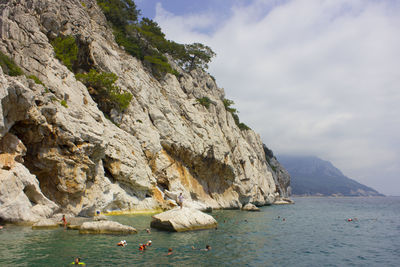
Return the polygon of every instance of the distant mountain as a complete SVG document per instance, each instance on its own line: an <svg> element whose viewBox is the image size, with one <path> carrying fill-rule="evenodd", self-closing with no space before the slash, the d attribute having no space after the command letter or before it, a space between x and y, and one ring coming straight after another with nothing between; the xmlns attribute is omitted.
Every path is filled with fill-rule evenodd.
<svg viewBox="0 0 400 267"><path fill-rule="evenodd" d="M361 184L347 177L338 169L332 165L329 161L325 161L317 157L307 156L277 156L279 161L289 173L291 177L291 189L292 195L323 196L384 196L372 188L371 188Z"/></svg>

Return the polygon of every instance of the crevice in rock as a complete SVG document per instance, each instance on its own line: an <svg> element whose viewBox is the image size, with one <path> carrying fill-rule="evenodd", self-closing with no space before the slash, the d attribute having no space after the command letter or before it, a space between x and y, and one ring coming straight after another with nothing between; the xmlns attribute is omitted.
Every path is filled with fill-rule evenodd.
<svg viewBox="0 0 400 267"><path fill-rule="evenodd" d="M23 191L28 198L31 203L33 206L40 203L40 201L42 197L36 190L35 186L31 185L27 185L23 190Z"/></svg>
<svg viewBox="0 0 400 267"><path fill-rule="evenodd" d="M157 181L157 185L163 193L166 190L170 191L170 184L167 178L168 177L161 176L163 177L158 177Z"/></svg>
<svg viewBox="0 0 400 267"><path fill-rule="evenodd" d="M152 196L152 192L150 192L148 188L140 187L130 183L127 181L122 179L113 173L112 167L110 165L113 160L107 157L102 160L103 161L104 175L107 179L109 179L111 183L116 184L128 194L128 195L136 197L140 200L144 200L148 195Z"/></svg>
<svg viewBox="0 0 400 267"><path fill-rule="evenodd" d="M112 174L109 170L109 169L105 167L106 165L106 163L103 158L102 162L103 160L104 172L104 176L113 184L115 184L116 181Z"/></svg>
<svg viewBox="0 0 400 267"><path fill-rule="evenodd" d="M85 40L81 40L81 38L76 38L76 40L78 48L78 52L77 59L74 63L72 68L73 68L74 73L90 72L90 69L96 68L93 66L95 65L91 55L90 44L90 43Z"/></svg>
<svg viewBox="0 0 400 267"><path fill-rule="evenodd" d="M194 192L190 192L191 198L195 201L199 200L198 199L198 197L196 193Z"/></svg>

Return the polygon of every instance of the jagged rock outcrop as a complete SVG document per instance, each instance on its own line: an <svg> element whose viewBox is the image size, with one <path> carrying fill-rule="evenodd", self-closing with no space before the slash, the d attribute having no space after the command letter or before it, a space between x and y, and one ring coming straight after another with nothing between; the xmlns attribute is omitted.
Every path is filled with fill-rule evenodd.
<svg viewBox="0 0 400 267"><path fill-rule="evenodd" d="M276 198L275 204L277 204L279 200L281 205L284 202L289 202L286 204L295 203L288 198L291 193L290 181L291 183L290 175L287 170L283 167L274 155L272 151L263 143L263 148L267 162L268 162L268 166L273 176L276 186L276 191L280 194ZM283 197L286 200L282 200Z"/></svg>
<svg viewBox="0 0 400 267"><path fill-rule="evenodd" d="M260 137L251 130L241 131L223 105L224 92L206 72L196 69L188 73L181 71L180 79L168 73L162 80L156 80L137 59L130 56L116 43L104 16L94 0L68 0L64 1L46 0L11 0L0 2L0 51L12 58L27 75L36 75L44 85L37 84L24 76L12 77L0 72L0 138L4 139L8 133L13 135L27 148L23 163L18 162L10 169L1 172L10 172L15 168L19 169L18 179L29 179L30 187L20 185L14 193L2 189L11 187L1 175L2 190L0 199L20 197L24 199L14 215L0 215L2 220L20 221L31 220L36 217L24 211L28 209L41 209L34 214L40 217L50 217L59 207L62 212L78 215L93 215L96 210L107 211L119 210L124 211L167 208L170 201L167 191L174 194L183 193L186 205L199 208L239 208L249 202L259 205L272 204L276 196L276 188L273 172L266 161ZM79 49L79 71L87 71L91 68L114 73L118 76L117 84L123 91L132 93L133 98L128 108L123 113L113 109L110 116L113 122L105 117L91 97L87 89L55 56L50 40L61 35L75 36ZM195 99L208 96L212 103L208 109L200 104Z"/></svg>
<svg viewBox="0 0 400 267"><path fill-rule="evenodd" d="M151 223L151 227L163 230L176 232L180 232L194 230L206 229L217 228L218 223L213 217L200 211L195 209L185 208L177 208L152 216L153 219Z"/></svg>

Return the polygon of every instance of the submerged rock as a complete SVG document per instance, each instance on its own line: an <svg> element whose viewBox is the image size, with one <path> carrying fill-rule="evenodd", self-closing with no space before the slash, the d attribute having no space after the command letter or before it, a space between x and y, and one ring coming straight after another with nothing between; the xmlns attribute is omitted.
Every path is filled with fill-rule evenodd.
<svg viewBox="0 0 400 267"><path fill-rule="evenodd" d="M163 230L180 232L185 231L204 229L217 228L217 221L213 217L198 210L183 207L182 209L178 208L161 213L153 216L153 220L151 223L151 227Z"/></svg>
<svg viewBox="0 0 400 267"><path fill-rule="evenodd" d="M242 209L242 210L249 211L260 211L260 209L253 204L251 203L249 203L245 205Z"/></svg>
<svg viewBox="0 0 400 267"><path fill-rule="evenodd" d="M294 204L295 203L292 199L286 198L277 198L273 204L278 205Z"/></svg>
<svg viewBox="0 0 400 267"><path fill-rule="evenodd" d="M81 234L133 234L138 233L136 229L130 226L123 225L117 222L111 221L94 221L92 222L86 222L82 224L79 230L80 235Z"/></svg>
<svg viewBox="0 0 400 267"><path fill-rule="evenodd" d="M70 230L79 230L81 226L82 225L75 225L69 224L71 225L67 225L67 229Z"/></svg>

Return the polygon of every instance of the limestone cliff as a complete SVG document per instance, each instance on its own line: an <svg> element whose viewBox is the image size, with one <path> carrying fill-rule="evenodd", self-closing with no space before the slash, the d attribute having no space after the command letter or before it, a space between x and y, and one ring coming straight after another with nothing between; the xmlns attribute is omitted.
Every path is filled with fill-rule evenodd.
<svg viewBox="0 0 400 267"><path fill-rule="evenodd" d="M263 143L263 148L267 162L271 172L272 172L276 187L277 192L279 192L279 197L282 198L288 198L291 193L291 180L290 175L288 172L281 164L274 155L272 151L264 144Z"/></svg>
<svg viewBox="0 0 400 267"><path fill-rule="evenodd" d="M115 43L113 35L102 12L93 0L9 0L0 2L0 51L15 61L26 75L34 75L44 84L38 84L24 76L11 77L0 71L0 135L1 141L0 220L19 221L31 221L38 217L48 217L58 212L85 215L93 214L94 210L109 211L128 211L166 208L175 201L178 192L183 192L185 205L197 208L238 208L249 202L259 205L272 204L277 194L272 169L268 166L259 135L250 130L241 131L223 105L224 92L209 75L201 70L194 70L188 73L181 70L180 78L170 74L161 79L155 79L139 60L129 55ZM128 108L122 112L111 110L112 122L104 116L84 85L76 79L74 74L57 59L49 40L61 35L75 36L79 49L79 63L84 71L93 66L102 71L115 73L118 77L117 84L123 91L132 93L133 97ZM207 96L212 102L208 109L195 99Z"/></svg>

